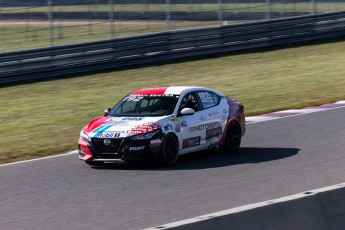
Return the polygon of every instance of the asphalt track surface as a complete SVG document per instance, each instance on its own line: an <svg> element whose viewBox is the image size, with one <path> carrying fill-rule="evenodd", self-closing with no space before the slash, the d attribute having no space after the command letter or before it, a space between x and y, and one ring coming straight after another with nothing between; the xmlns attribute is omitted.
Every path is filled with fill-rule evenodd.
<svg viewBox="0 0 345 230"><path fill-rule="evenodd" d="M141 229L168 223L222 210L290 195L314 189L345 182L345 152L344 148L345 132L345 107L336 109L250 124L248 125L240 153L236 155L223 154L217 151L201 152L183 157L177 165L172 167L117 165L104 168L92 168L77 159L76 154L0 167L0 230L30 229L41 230L81 229L85 230L108 229Z"/></svg>

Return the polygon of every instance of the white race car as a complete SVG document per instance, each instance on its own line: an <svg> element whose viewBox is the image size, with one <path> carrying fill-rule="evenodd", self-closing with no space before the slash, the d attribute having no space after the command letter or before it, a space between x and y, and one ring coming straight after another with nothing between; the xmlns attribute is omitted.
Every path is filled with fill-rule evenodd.
<svg viewBox="0 0 345 230"><path fill-rule="evenodd" d="M245 132L245 123L244 108L242 104L214 90L202 87L182 86L167 87L144 88L135 91L126 96L112 108L105 110L104 115L93 119L81 130L78 144L79 158L90 165L101 165L107 162L123 161L130 162L157 159L168 165L176 164L179 155L219 146L223 150L229 152L238 152L242 138Z"/></svg>

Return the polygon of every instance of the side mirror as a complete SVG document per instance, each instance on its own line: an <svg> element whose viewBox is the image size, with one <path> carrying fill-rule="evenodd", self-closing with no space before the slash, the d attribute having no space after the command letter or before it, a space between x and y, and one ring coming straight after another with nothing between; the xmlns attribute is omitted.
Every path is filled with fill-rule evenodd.
<svg viewBox="0 0 345 230"><path fill-rule="evenodd" d="M181 110L181 115L187 115L185 116L192 115L195 113L195 110L191 108L185 108Z"/></svg>
<svg viewBox="0 0 345 230"><path fill-rule="evenodd" d="M107 108L109 109L105 109L104 112L104 116L107 116L111 110L111 108Z"/></svg>

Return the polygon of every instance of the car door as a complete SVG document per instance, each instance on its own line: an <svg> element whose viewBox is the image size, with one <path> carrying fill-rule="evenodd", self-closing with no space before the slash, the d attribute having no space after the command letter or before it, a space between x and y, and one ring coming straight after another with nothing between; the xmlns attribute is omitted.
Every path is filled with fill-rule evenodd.
<svg viewBox="0 0 345 230"><path fill-rule="evenodd" d="M181 128L180 135L180 149L182 154L186 153L191 152L197 151L206 148L201 144L202 136L204 132L202 124L205 122L206 115L201 112L201 108L200 103L197 96L195 92L193 92L185 95L182 100L178 110L179 114L183 108L192 108L196 112L192 115L178 115L178 119L180 123Z"/></svg>
<svg viewBox="0 0 345 230"><path fill-rule="evenodd" d="M224 117L221 111L222 111L219 105L220 98L215 93L208 91L197 91L197 95L201 105L202 110L200 110L200 116L204 119L203 126L203 132L201 136L201 145L208 147L206 148L211 148L219 144L223 131L225 123L224 122Z"/></svg>

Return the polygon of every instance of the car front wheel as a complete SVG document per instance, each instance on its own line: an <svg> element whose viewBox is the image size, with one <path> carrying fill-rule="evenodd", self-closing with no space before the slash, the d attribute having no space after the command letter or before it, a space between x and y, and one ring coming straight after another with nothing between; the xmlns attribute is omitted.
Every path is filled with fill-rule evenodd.
<svg viewBox="0 0 345 230"><path fill-rule="evenodd" d="M165 138L162 145L161 154L161 161L166 165L172 165L176 163L178 158L178 142L175 136L171 134L168 134Z"/></svg>

